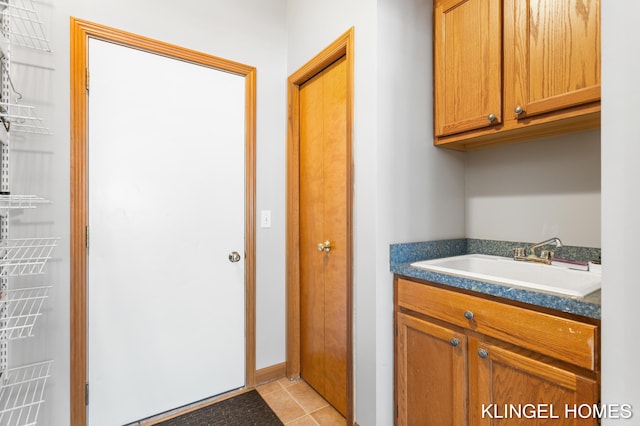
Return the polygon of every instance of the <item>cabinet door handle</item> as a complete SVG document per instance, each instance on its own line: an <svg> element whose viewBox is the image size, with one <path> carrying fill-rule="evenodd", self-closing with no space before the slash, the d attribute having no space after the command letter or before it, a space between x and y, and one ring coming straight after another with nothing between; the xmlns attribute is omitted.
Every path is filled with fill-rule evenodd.
<svg viewBox="0 0 640 426"><path fill-rule="evenodd" d="M454 337L452 338L451 338L449 342L453 347L457 347L460 343L460 340Z"/></svg>
<svg viewBox="0 0 640 426"><path fill-rule="evenodd" d="M524 111L523 107L519 105L514 108L514 113L517 115L521 115Z"/></svg>
<svg viewBox="0 0 640 426"><path fill-rule="evenodd" d="M473 320L474 318L474 313L471 311L465 311L464 313L464 317L468 320Z"/></svg>
<svg viewBox="0 0 640 426"><path fill-rule="evenodd" d="M489 114L488 114L487 118L489 122L492 122L496 120L496 118L495 114L491 113Z"/></svg>
<svg viewBox="0 0 640 426"><path fill-rule="evenodd" d="M483 359L487 358L489 354L487 350L483 349L478 349L478 351L477 352L479 357Z"/></svg>

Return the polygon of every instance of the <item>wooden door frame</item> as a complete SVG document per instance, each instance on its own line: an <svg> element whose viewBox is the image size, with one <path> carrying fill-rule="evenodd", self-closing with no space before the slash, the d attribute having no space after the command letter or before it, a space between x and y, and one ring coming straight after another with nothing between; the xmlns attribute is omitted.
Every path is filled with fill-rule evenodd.
<svg viewBox="0 0 640 426"><path fill-rule="evenodd" d="M300 377L301 362L300 347L300 234L300 193L299 176L300 154L299 121L300 116L299 99L300 87L340 58L345 58L347 69L347 94L346 98L347 116L347 198L347 297L347 423L352 425L354 420L353 399L353 244L353 150L352 146L353 110L354 29L352 27L288 78L287 169L286 284L287 325L286 372L288 378L293 379Z"/></svg>
<svg viewBox="0 0 640 426"><path fill-rule="evenodd" d="M88 179L87 156L88 134L88 38L93 38L240 75L245 77L245 280L245 371L245 388L255 387L256 362L255 309L255 258L256 142L256 68L105 26L71 17L70 22L70 117L70 326L70 410L71 426L86 426L85 385L87 381L87 262L86 231L88 224Z"/></svg>

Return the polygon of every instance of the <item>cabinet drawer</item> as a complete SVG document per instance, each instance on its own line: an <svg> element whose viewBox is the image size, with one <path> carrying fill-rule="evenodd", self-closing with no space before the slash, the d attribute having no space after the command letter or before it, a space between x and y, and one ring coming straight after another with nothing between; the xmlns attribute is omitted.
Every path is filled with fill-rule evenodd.
<svg viewBox="0 0 640 426"><path fill-rule="evenodd" d="M397 279L397 300L400 307L442 320L455 325L481 333L590 370L595 370L598 351L598 326L531 310L427 285L403 279Z"/></svg>

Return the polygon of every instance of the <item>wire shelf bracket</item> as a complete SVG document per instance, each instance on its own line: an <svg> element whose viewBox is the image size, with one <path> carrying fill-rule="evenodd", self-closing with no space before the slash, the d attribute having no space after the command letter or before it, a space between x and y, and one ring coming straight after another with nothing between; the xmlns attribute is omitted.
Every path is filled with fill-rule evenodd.
<svg viewBox="0 0 640 426"><path fill-rule="evenodd" d="M42 118L35 116L35 107L27 105L23 105L14 103L0 102L0 120L4 125L7 131L24 133L39 134L47 135L51 133L49 128L44 125L44 121Z"/></svg>
<svg viewBox="0 0 640 426"><path fill-rule="evenodd" d="M33 195L0 195L0 215L4 212L9 209L30 209L35 208L39 205L46 204L50 204L52 201Z"/></svg>
<svg viewBox="0 0 640 426"><path fill-rule="evenodd" d="M9 29L12 43L24 47L46 52L51 52L50 43L45 34L43 22L41 21L38 13L34 7L32 0L0 0L0 7L6 8L6 13L8 12L11 24Z"/></svg>
<svg viewBox="0 0 640 426"><path fill-rule="evenodd" d="M51 286L20 289L5 290L1 296L0 303L0 310L6 310L6 315L0 326L0 335L9 340L13 340L31 337L33 328L37 320L41 316L41 312L44 301L48 296L48 292Z"/></svg>
<svg viewBox="0 0 640 426"><path fill-rule="evenodd" d="M50 372L52 361L46 361L27 366L9 369L5 373L0 380L0 424L4 426L31 426L36 424L41 405L44 401L43 396L47 379L50 377Z"/></svg>
<svg viewBox="0 0 640 426"><path fill-rule="evenodd" d="M58 244L59 238L55 237L53 238L8 239L0 242L0 277L33 275L42 274L46 263L51 257L52 250Z"/></svg>

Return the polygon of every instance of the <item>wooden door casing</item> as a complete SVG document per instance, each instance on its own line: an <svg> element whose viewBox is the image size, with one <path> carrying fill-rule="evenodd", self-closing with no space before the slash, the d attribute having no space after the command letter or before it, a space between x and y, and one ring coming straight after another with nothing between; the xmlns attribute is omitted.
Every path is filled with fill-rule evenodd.
<svg viewBox="0 0 640 426"><path fill-rule="evenodd" d="M354 29L350 28L343 34L288 77L288 106L289 110L287 136L287 218L286 222L287 234L286 244L287 316L287 351L286 374L289 379L300 378L301 366L301 332L302 324L301 313L302 309L301 296L301 227L300 178L301 174L300 153L300 90L303 85L332 64L343 58L346 62L346 94L345 103L346 127L345 136L346 162L346 191L347 195L345 200L347 237L344 247L346 259L346 289L346 313L345 317L346 341L346 424L354 424L353 365L353 179L353 153L352 143L354 83Z"/></svg>
<svg viewBox="0 0 640 426"><path fill-rule="evenodd" d="M300 230L301 316L301 376L342 413L346 414L347 370L347 221L346 112L346 61L342 58L300 87ZM319 252L316 245L326 240L331 242L331 252Z"/></svg>
<svg viewBox="0 0 640 426"><path fill-rule="evenodd" d="M72 426L86 425L87 415L86 396L87 386L87 226L88 222L87 125L87 92L88 88L87 69L87 42L90 37L120 44L202 65L232 72L245 77L246 91L245 118L245 251L245 291L246 387L255 387L255 231L256 157L255 150L256 128L256 69L253 67L91 22L70 17L71 62L70 113L71 118L70 169L70 354L71 361L70 382L70 422Z"/></svg>

